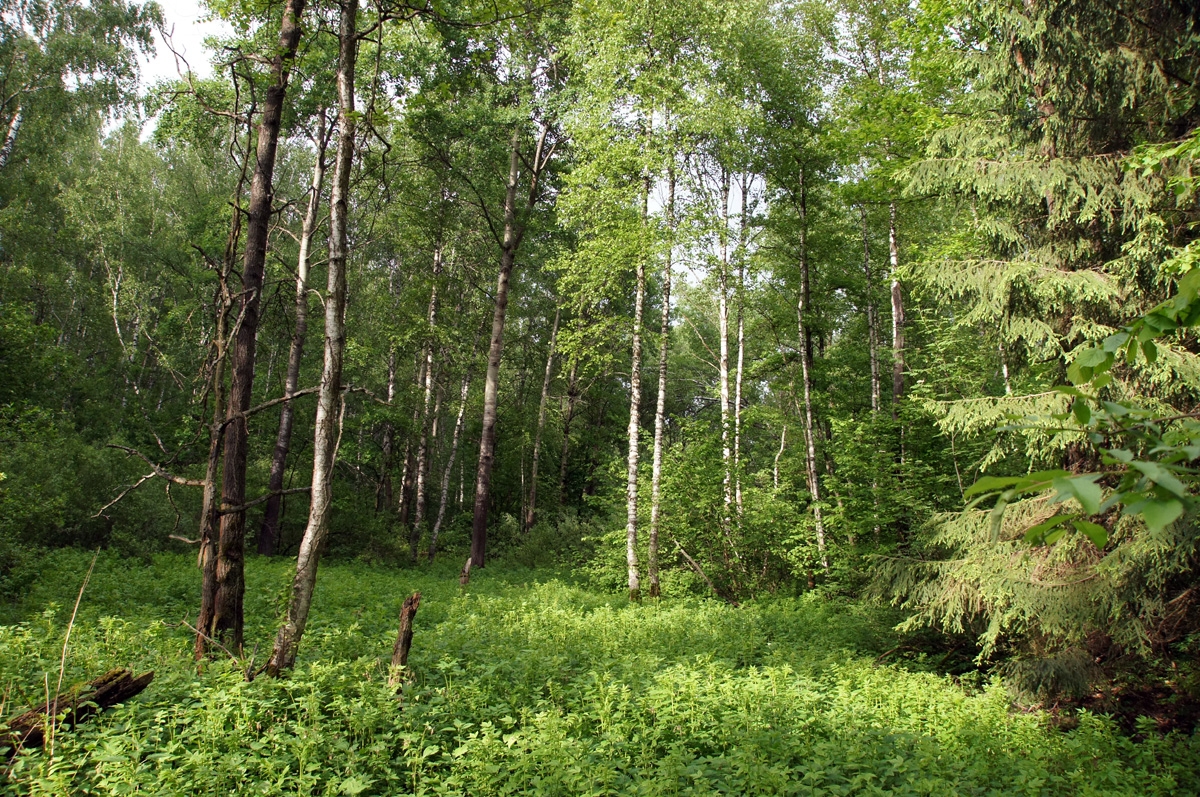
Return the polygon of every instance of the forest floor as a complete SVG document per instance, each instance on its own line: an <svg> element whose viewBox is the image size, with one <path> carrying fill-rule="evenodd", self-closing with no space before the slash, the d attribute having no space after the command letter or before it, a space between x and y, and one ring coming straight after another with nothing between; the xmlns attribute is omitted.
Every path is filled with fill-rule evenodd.
<svg viewBox="0 0 1200 797"><path fill-rule="evenodd" d="M410 570L341 563L324 564L298 667L288 678L247 681L233 661L215 662L198 675L191 658L198 575L190 555L161 555L148 562L101 555L86 589L70 639L63 684L79 683L116 667L156 671L154 682L140 696L76 728L57 732L52 749L25 751L3 765L0 794L59 794L626 795L774 794L817 795L1176 795L1200 793L1200 737L1149 733L1136 741L1103 717L1084 713L1072 731L1056 730L1042 713L1012 711L1008 694L998 683L921 672L920 662L878 664L879 655L894 648L893 618L869 607L812 596L754 601L735 608L708 600L674 598L637 605L574 582L569 573L489 565L461 589L452 564ZM58 681L65 630L91 554L62 550L45 558L40 575L15 604L0 608L0 685L3 717L42 700ZM248 649L262 662L290 584L288 561L250 560L246 604ZM401 601L414 591L423 592L410 664L413 679L398 698L386 679Z"/></svg>

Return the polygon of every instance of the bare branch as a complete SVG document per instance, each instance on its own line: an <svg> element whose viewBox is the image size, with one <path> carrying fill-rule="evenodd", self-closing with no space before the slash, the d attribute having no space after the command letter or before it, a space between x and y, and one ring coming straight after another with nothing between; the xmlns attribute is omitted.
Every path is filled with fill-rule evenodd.
<svg viewBox="0 0 1200 797"><path fill-rule="evenodd" d="M204 486L204 481L197 479L187 479L176 476L165 470L156 463L137 450L130 447L114 444L110 444L106 447L124 451L128 454L136 456L152 467L153 471L152 476L157 476L165 479L173 483L185 486L193 486L200 487Z"/></svg>
<svg viewBox="0 0 1200 797"><path fill-rule="evenodd" d="M113 506L121 500L127 495L157 474L152 472L142 477L135 483L122 491L111 501L105 505L91 517L94 519L104 516L104 512Z"/></svg>
<svg viewBox="0 0 1200 797"><path fill-rule="evenodd" d="M320 387L312 387L293 392L289 395L285 395L250 408L243 413L238 413L231 416L226 416L217 429L222 430L231 423L237 420L244 419L277 405L289 402L295 398L312 394L319 392Z"/></svg>
<svg viewBox="0 0 1200 797"><path fill-rule="evenodd" d="M300 493L309 492L311 488L306 486L306 487L291 488L268 493L242 505L231 507L224 507L217 511L221 515L243 512L248 509L258 505L264 503L272 497Z"/></svg>

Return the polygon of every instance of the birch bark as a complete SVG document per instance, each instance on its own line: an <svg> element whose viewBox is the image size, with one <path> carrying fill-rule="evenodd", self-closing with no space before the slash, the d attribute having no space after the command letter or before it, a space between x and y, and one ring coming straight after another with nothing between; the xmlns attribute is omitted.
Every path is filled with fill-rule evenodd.
<svg viewBox="0 0 1200 797"><path fill-rule="evenodd" d="M905 316L902 291L898 276L899 255L898 250L895 201L889 204L889 253L891 269L891 286L893 369L893 418L897 417L897 406L903 396L904 391L905 343Z"/></svg>
<svg viewBox="0 0 1200 797"><path fill-rule="evenodd" d="M661 513L661 481L665 424L665 401L667 384L670 325L670 307L672 280L672 261L675 226L675 205L676 175L673 164L668 170L668 193L666 209L668 232L668 243L664 261L657 392L652 463L651 504L647 567L650 598L659 598L661 591L658 562L660 513Z"/></svg>
<svg viewBox="0 0 1200 797"><path fill-rule="evenodd" d="M311 182L307 209L302 223L297 268L294 329L290 344L287 370L285 380L285 396L291 396L299 387L299 376L307 328L309 255L311 245L317 225L320 195L324 181L326 144L324 111L318 119L316 161ZM289 400L282 407L269 478L269 491L272 495L268 498L258 537L257 550L260 555L270 556L274 554L278 542L279 524L282 517L282 491L294 420L294 404Z"/></svg>
<svg viewBox="0 0 1200 797"><path fill-rule="evenodd" d="M561 507L566 504L566 482L570 444L570 430L575 415L579 397L578 368L578 359L573 359L567 382L567 404L563 422L563 438L560 456L559 485L559 502Z"/></svg>
<svg viewBox="0 0 1200 797"><path fill-rule="evenodd" d="M348 249L347 221L350 173L353 162L356 119L354 104L354 78L357 49L356 23L358 0L344 0L340 3L339 50L337 85L339 106L337 151L330 202L331 213L328 276L325 307L324 362L316 414L314 438L314 458L309 519L300 546L286 620L278 632L267 670L273 677L294 665L298 647L305 628L314 590L321 548L328 531L328 520L332 499L332 477L339 439L340 416L343 408L341 376L345 343L346 278Z"/></svg>
<svg viewBox="0 0 1200 797"><path fill-rule="evenodd" d="M626 496L627 500L626 550L629 596L632 601L640 601L641 593L637 554L638 507L639 419L641 392L641 381L640 376L642 348L641 341L645 286L645 261L639 255L636 267L636 288L630 376L630 407L629 412Z"/></svg>
<svg viewBox="0 0 1200 797"><path fill-rule="evenodd" d="M722 459L724 466L722 528L725 537L729 539L732 520L731 515L733 499L732 488L732 460L730 426L729 339L729 310L728 306L729 280L728 230L730 181L728 172L722 168L720 190L720 213L718 295L719 352L718 365L721 425Z"/></svg>
<svg viewBox="0 0 1200 797"><path fill-rule="evenodd" d="M813 339L807 315L811 312L811 280L808 247L807 189L802 172L801 177L799 210L800 214L800 249L801 287L798 305L798 329L801 354L805 443L806 447L806 475L813 508L817 546L822 568L828 572L828 562L821 504L820 486L816 458L812 401Z"/></svg>
<svg viewBox="0 0 1200 797"><path fill-rule="evenodd" d="M539 457L544 429L549 393L553 371L553 363L556 352L556 342L562 308L557 306L551 333L539 405L538 416L531 458L530 487L527 511L524 524L526 531L534 525L536 517L536 506L538 482Z"/></svg>
<svg viewBox="0 0 1200 797"><path fill-rule="evenodd" d="M429 441L431 420L430 407L433 393L434 339L438 306L438 280L442 270L442 246L440 242L435 246L433 275L434 279L427 311L427 339L424 347L420 428L420 435L417 450L414 503L415 511L410 537L411 556L414 562L418 560L418 550L426 515L426 483L429 465Z"/></svg>

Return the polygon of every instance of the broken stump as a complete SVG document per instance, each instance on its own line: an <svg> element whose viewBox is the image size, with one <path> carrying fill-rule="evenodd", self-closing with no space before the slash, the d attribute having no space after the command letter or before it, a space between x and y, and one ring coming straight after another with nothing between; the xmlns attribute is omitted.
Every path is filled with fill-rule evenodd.
<svg viewBox="0 0 1200 797"><path fill-rule="evenodd" d="M401 671L406 668L413 637L413 622L421 600L421 595L418 591L404 601L400 614L398 635L394 646L391 663L391 674L388 681L391 686L398 686L401 681Z"/></svg>

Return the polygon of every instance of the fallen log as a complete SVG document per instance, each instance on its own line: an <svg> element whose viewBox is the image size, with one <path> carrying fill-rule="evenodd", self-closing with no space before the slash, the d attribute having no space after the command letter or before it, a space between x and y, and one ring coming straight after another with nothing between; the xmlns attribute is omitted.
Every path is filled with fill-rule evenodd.
<svg viewBox="0 0 1200 797"><path fill-rule="evenodd" d="M410 652L413 636L413 622L421 600L421 595L418 591L405 600L401 609L398 635L394 646L391 664L391 674L389 678L389 685L394 686L400 685Z"/></svg>
<svg viewBox="0 0 1200 797"><path fill-rule="evenodd" d="M25 712L0 725L0 747L7 747L10 756L23 746L39 746L45 743L45 731L48 721L58 726L73 727L101 711L128 700L143 691L154 678L153 670L135 677L130 670L118 668Z"/></svg>

